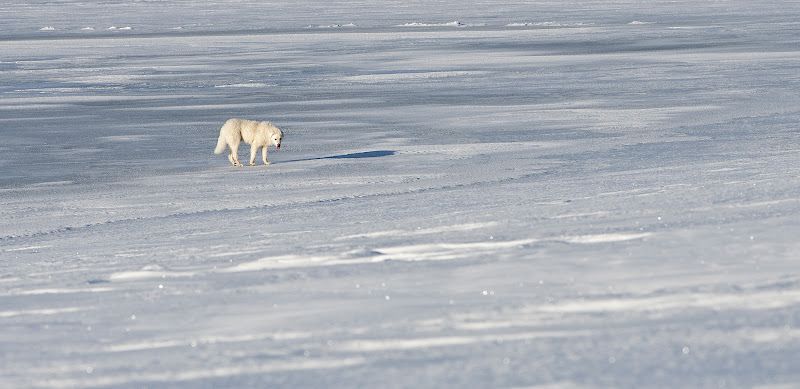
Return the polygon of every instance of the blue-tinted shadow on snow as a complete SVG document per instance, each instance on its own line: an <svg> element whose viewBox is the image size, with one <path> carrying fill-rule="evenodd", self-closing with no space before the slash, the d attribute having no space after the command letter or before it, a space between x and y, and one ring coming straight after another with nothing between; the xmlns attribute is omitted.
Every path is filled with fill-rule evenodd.
<svg viewBox="0 0 800 389"><path fill-rule="evenodd" d="M281 163L295 162L315 160L334 159L349 159L372 158L390 156L394 155L396 151L386 150L377 150L375 151L362 152L339 155L323 157L301 159L285 161Z"/></svg>

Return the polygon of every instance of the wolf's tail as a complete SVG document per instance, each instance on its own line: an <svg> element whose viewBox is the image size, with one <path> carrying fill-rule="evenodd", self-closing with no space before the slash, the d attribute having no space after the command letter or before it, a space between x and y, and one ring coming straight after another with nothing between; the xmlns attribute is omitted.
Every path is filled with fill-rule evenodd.
<svg viewBox="0 0 800 389"><path fill-rule="evenodd" d="M225 150L226 144L224 136L220 133L216 147L214 151L215 154L220 154Z"/></svg>

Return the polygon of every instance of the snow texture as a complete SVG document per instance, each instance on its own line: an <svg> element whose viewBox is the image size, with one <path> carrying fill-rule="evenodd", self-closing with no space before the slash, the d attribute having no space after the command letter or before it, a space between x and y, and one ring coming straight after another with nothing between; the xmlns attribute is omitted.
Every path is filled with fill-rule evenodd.
<svg viewBox="0 0 800 389"><path fill-rule="evenodd" d="M246 387L515 388L791 388L800 386L800 62L800 3L780 1L511 1L507 2L417 1L262 1L138 0L77 1L11 0L0 3L0 325L0 388L242 388ZM213 150L221 125L230 117L272 121L286 133L282 149L270 151L271 166L234 168Z"/></svg>

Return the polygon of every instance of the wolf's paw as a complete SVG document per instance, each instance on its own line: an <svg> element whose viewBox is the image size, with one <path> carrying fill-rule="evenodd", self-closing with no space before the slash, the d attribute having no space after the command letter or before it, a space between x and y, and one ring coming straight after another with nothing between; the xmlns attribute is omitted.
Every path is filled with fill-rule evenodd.
<svg viewBox="0 0 800 389"><path fill-rule="evenodd" d="M255 163L254 162L250 162L250 166L255 166Z"/></svg>
<svg viewBox="0 0 800 389"><path fill-rule="evenodd" d="M240 163L236 163L232 166L237 167L241 167L244 166Z"/></svg>
<svg viewBox="0 0 800 389"><path fill-rule="evenodd" d="M263 164L267 165L271 165L271 162L266 162Z"/></svg>

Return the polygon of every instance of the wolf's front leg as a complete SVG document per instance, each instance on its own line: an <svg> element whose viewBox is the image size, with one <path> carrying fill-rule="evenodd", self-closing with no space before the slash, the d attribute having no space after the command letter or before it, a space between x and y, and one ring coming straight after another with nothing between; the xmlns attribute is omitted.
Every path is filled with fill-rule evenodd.
<svg viewBox="0 0 800 389"><path fill-rule="evenodd" d="M265 165L270 165L271 163L267 161L267 146L263 146L262 149L262 153L263 161Z"/></svg>
<svg viewBox="0 0 800 389"><path fill-rule="evenodd" d="M254 144L252 145L251 146L250 166L255 166L255 160L258 150L259 147Z"/></svg>

